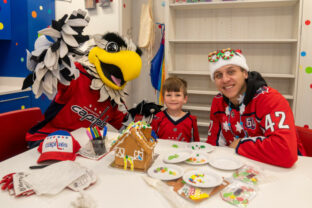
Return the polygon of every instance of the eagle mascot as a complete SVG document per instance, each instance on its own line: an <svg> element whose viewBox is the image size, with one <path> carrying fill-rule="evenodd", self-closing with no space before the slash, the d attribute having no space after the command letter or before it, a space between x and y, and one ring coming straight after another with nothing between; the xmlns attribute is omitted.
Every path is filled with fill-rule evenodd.
<svg viewBox="0 0 312 208"><path fill-rule="evenodd" d="M26 140L30 148L34 147L39 145L47 135L57 130L63 130L72 131L81 127L98 126L101 130L108 123L118 130L123 129L125 122L131 120L137 111L137 108L131 109L130 114L125 105L124 100L126 94L124 88L128 81L135 79L139 76L142 64L141 57L142 51L129 39L123 38L116 33L109 33L102 35L96 35L92 36L82 35L84 28L88 25L89 19L84 11L80 10L73 12L69 17L65 14L59 21L52 21L52 25L38 32L40 35L35 42L34 52L27 51L27 67L31 72L25 79L22 88L32 87L33 92L37 98L44 94L52 101L44 115L44 120L39 123L30 129L26 136ZM160 111L161 106L151 103L144 103L143 110L155 114Z"/></svg>

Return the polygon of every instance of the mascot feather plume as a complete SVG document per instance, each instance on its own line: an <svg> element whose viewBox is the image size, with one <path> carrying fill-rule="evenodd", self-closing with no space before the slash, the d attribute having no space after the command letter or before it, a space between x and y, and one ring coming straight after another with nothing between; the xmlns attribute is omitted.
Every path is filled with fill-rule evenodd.
<svg viewBox="0 0 312 208"><path fill-rule="evenodd" d="M32 90L36 97L40 97L43 92L52 101L45 113L45 119L41 122L29 130L26 137L30 147L36 146L49 134L60 129L71 131L82 127L97 126L101 129L108 123L119 130L123 128L123 124L133 113L129 114L124 103L124 98L126 95L124 88L128 81L132 80L138 77L140 73L142 62L140 57L142 52L131 40L122 37L115 33L108 33L104 35L100 35L90 36L82 35L84 28L88 25L89 19L84 11L79 10L73 12L70 16L66 15L58 21L53 21L51 26L40 31L41 36L35 41L35 49L31 53L27 51L27 67L31 72L25 79L23 85L23 89L32 86ZM153 111L153 115L159 111L161 106L152 105Z"/></svg>

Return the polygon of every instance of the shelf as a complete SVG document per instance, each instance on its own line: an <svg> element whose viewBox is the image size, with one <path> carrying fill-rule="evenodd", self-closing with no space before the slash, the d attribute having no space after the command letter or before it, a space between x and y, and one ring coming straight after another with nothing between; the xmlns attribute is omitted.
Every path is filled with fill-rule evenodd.
<svg viewBox="0 0 312 208"><path fill-rule="evenodd" d="M208 111L208 113L211 109L211 107L206 105L200 104L202 105L189 104L187 104L183 106L183 109L186 110L195 110L204 111Z"/></svg>
<svg viewBox="0 0 312 208"><path fill-rule="evenodd" d="M294 96L285 94L282 95L288 100L293 100L294 98Z"/></svg>
<svg viewBox="0 0 312 208"><path fill-rule="evenodd" d="M187 93L190 94L206 95L216 95L220 92L216 91L210 91L206 90L208 91L200 90L188 90Z"/></svg>
<svg viewBox="0 0 312 208"><path fill-rule="evenodd" d="M211 74L208 72L208 68L207 71L182 71L184 70L179 71L181 70L177 71L179 70L172 71L168 71L169 74L182 75L204 75L208 76Z"/></svg>
<svg viewBox="0 0 312 208"><path fill-rule="evenodd" d="M190 99L183 109L194 111L203 119L198 122L201 128L206 128L209 114L213 97L219 93L210 77L209 65L207 59L208 53L214 50L224 48L239 48L246 53L247 62L251 70L259 71L269 85L280 92L288 101L291 107L295 109L296 88L298 80L297 75L299 63L298 52L300 52L301 23L302 21L301 17L303 4L301 0L247 0L227 1L215 0L211 2L183 3L176 3L172 0L171 3L166 5L167 9L165 21L168 26L166 44L166 61L169 76L179 76L187 81L189 88L188 92Z"/></svg>
<svg viewBox="0 0 312 208"><path fill-rule="evenodd" d="M198 121L197 124L199 127L208 127L209 126L209 122L202 122Z"/></svg>
<svg viewBox="0 0 312 208"><path fill-rule="evenodd" d="M23 84L24 78L16 77L0 77L0 95L5 95L9 94L18 93L22 92L31 91L31 88L28 88L24 90L21 89Z"/></svg>
<svg viewBox="0 0 312 208"><path fill-rule="evenodd" d="M179 75L199 75L210 76L210 74L207 68L207 71L187 71L179 70L171 71L167 72L170 74ZM295 75L291 74L283 74L265 73L261 73L261 75L265 78L277 78L294 79L295 77Z"/></svg>
<svg viewBox="0 0 312 208"><path fill-rule="evenodd" d="M169 43L180 44L210 44L214 43L216 44L221 43L219 44L230 43L240 43L244 44L245 43L259 44L268 43L273 44L292 43L296 43L299 41L296 39L247 39L249 40L233 39L215 40L197 40L183 39L185 40L179 39L168 40Z"/></svg>
<svg viewBox="0 0 312 208"><path fill-rule="evenodd" d="M278 0L262 1L258 1L244 0L246 1L242 1L222 2L208 2L188 3L173 3L169 5L169 8L174 10L203 9L209 9L228 8L253 8L278 7L287 7L295 5L298 1L299 0Z"/></svg>
<svg viewBox="0 0 312 208"><path fill-rule="evenodd" d="M188 94L192 94L205 95L210 95L214 96L218 94L219 92L219 91L199 90L188 90ZM294 98L294 96L293 95L283 94L284 97L288 100L293 100Z"/></svg>
<svg viewBox="0 0 312 208"><path fill-rule="evenodd" d="M265 73L261 73L263 77L270 78L279 78L294 79L295 77L295 75L291 74L279 74Z"/></svg>

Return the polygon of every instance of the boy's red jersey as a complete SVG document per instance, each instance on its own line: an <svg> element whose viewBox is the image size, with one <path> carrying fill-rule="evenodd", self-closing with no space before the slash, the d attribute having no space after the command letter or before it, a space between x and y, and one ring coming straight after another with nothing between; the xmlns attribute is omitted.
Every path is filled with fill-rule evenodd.
<svg viewBox="0 0 312 208"><path fill-rule="evenodd" d="M179 120L175 121L167 114L166 110L158 113L156 115L151 124L153 129L159 138L164 139L168 139L182 141L186 142L199 141L199 136L197 124L197 120L196 116L190 115L190 113L189 112L181 118Z"/></svg>

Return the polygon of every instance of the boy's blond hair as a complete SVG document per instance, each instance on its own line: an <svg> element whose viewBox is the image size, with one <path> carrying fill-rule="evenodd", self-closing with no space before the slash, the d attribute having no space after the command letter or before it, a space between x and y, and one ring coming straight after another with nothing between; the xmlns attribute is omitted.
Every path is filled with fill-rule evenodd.
<svg viewBox="0 0 312 208"><path fill-rule="evenodd" d="M187 97L187 83L184 79L174 76L166 79L163 85L163 89L162 94L164 95L165 92L178 92L182 91L185 97L186 95Z"/></svg>

